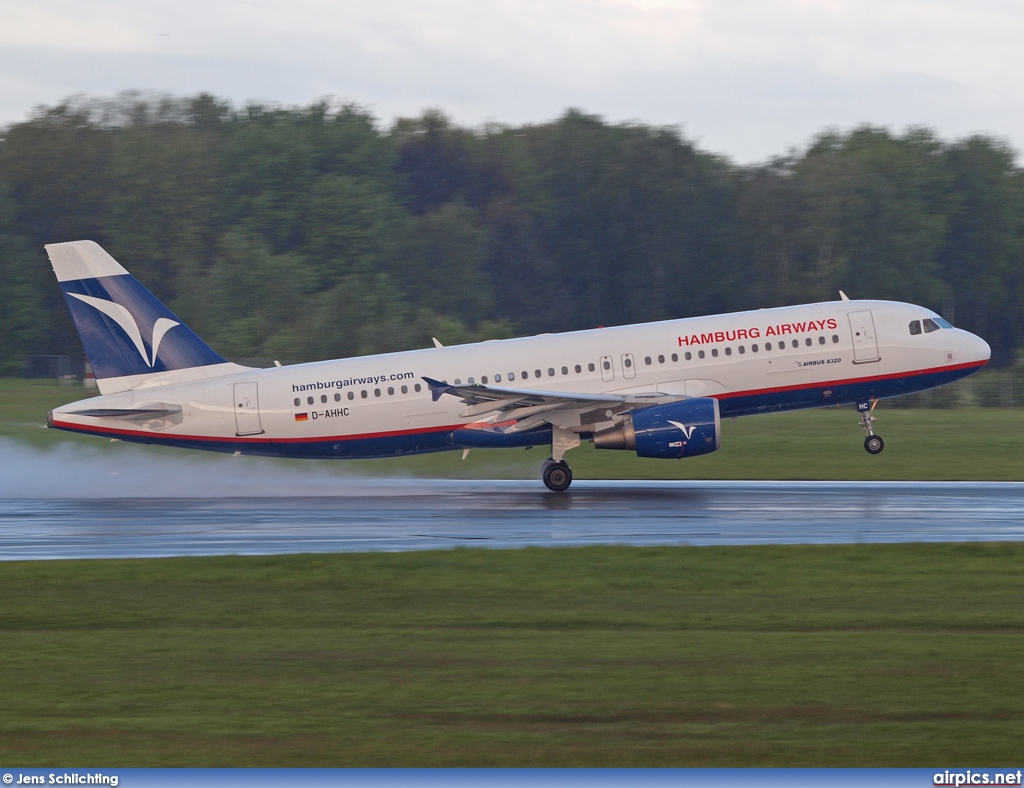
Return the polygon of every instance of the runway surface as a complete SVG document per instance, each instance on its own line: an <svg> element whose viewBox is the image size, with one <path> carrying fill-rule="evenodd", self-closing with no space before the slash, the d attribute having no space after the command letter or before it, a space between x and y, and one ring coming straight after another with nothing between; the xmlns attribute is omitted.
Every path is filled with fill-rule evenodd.
<svg viewBox="0 0 1024 788"><path fill-rule="evenodd" d="M378 479L349 484L340 496L185 498L0 498L0 560L365 551L394 551L465 547L577 546L599 544L658 545L707 545L890 542L1018 541L1024 539L1024 483L729 482L577 482L567 494L550 494L536 481L459 481Z"/></svg>

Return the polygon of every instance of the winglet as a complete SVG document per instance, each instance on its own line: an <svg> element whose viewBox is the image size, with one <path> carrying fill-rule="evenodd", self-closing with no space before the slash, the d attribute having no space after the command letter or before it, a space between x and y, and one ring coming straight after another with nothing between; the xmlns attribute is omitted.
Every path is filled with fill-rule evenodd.
<svg viewBox="0 0 1024 788"><path fill-rule="evenodd" d="M848 296L841 290L839 290L839 294L841 298L841 300L845 302L850 300Z"/></svg>
<svg viewBox="0 0 1024 788"><path fill-rule="evenodd" d="M436 402L442 396L453 388L452 386L445 382L438 381L424 376L422 379L427 383L432 393L432 400Z"/></svg>
<svg viewBox="0 0 1024 788"><path fill-rule="evenodd" d="M433 345L434 343L435 348L442 348L444 347L442 343L435 337L432 337Z"/></svg>

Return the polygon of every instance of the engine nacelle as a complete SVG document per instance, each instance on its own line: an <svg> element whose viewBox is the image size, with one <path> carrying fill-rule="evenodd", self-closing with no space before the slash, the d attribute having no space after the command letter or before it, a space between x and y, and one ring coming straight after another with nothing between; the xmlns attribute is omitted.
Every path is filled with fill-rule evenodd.
<svg viewBox="0 0 1024 788"><path fill-rule="evenodd" d="M717 450L720 445L720 417L718 401L713 398L694 398L668 404L651 406L631 412L618 427L593 434L595 448L634 450L639 457L658 458L679 458L703 455Z"/></svg>

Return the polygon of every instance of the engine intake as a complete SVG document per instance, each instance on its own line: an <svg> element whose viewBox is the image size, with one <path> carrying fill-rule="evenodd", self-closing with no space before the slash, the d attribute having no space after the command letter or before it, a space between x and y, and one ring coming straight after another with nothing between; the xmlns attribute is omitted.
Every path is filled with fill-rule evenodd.
<svg viewBox="0 0 1024 788"><path fill-rule="evenodd" d="M593 434L595 448L606 449L633 450L641 457L656 458L679 458L703 455L716 451L720 445L720 417L718 401L712 397L689 399L665 405L657 405L632 411L618 427Z"/></svg>

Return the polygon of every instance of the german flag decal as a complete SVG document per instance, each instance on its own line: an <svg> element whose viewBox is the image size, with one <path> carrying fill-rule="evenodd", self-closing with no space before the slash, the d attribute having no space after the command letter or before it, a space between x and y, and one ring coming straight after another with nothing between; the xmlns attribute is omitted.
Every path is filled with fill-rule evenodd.
<svg viewBox="0 0 1024 788"><path fill-rule="evenodd" d="M304 421L308 421L308 413L295 413L295 421L300 422Z"/></svg>

